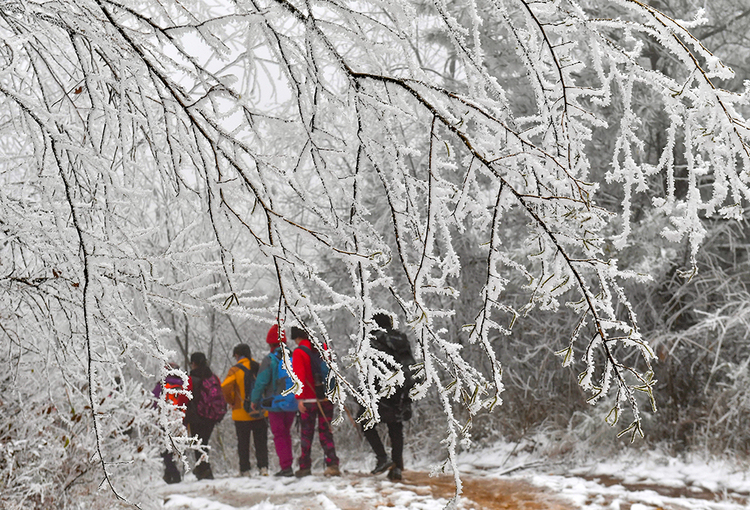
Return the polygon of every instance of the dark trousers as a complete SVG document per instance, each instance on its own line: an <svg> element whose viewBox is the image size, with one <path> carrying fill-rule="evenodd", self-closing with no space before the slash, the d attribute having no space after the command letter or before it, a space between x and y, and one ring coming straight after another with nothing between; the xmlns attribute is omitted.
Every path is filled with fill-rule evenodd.
<svg viewBox="0 0 750 510"><path fill-rule="evenodd" d="M203 446L208 446L210 438L216 422L207 420L203 421L190 422L190 435L197 435ZM200 459L202 453L196 450L194 453L196 461Z"/></svg>
<svg viewBox="0 0 750 510"><path fill-rule="evenodd" d="M403 422L387 422L388 432L391 444L392 452L391 458L399 469L403 469L404 465L403 460ZM376 455L378 463L385 461L388 457L383 444L375 426L364 431L364 435Z"/></svg>
<svg viewBox="0 0 750 510"><path fill-rule="evenodd" d="M239 467L241 472L247 471L251 468L249 456L250 448L250 436L252 431L256 460L259 469L268 467L267 430L267 422L265 418L260 420L238 421L234 422L236 430L238 445Z"/></svg>
<svg viewBox="0 0 750 510"><path fill-rule="evenodd" d="M168 483L176 483L181 481L181 474L174 460L173 455L171 451L165 451L161 454L163 461L165 470L163 479Z"/></svg>

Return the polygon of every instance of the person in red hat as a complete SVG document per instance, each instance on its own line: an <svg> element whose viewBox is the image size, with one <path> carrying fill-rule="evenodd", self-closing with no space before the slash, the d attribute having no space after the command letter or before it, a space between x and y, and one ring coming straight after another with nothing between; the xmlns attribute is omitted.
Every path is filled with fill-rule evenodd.
<svg viewBox="0 0 750 510"><path fill-rule="evenodd" d="M271 352L262 360L251 396L252 406L254 410L264 409L268 411L268 419L273 437L275 449L279 460L280 470L274 476L285 477L294 476L292 465L293 461L291 429L296 415L297 405L294 393L289 391L287 395L282 395L287 390L291 390L293 384L284 366L284 355L289 360L291 355L285 343L286 337L283 329L279 328L278 324L274 324L268 331L266 341Z"/></svg>

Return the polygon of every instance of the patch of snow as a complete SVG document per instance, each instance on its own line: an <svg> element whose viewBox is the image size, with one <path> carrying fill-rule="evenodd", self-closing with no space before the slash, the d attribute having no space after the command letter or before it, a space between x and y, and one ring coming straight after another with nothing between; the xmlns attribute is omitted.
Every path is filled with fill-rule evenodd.
<svg viewBox="0 0 750 510"><path fill-rule="evenodd" d="M192 497L179 494L173 494L164 502L163 506L170 509L177 510L202 509L203 510L236 510L236 507L230 506L202 497Z"/></svg>

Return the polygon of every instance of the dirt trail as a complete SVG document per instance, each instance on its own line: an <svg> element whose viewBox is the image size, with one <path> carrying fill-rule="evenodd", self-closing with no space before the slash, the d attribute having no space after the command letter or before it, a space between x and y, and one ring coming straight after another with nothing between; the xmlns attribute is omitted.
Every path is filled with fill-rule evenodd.
<svg viewBox="0 0 750 510"><path fill-rule="evenodd" d="M465 507L480 510L574 510L575 508L554 495L547 490L519 480L506 480L494 478L478 478L467 476L462 476L463 495ZM453 477L445 475L431 478L428 473L420 472L409 472L403 482L405 486L424 487L430 487L433 496L448 499L452 497L455 491L455 483Z"/></svg>

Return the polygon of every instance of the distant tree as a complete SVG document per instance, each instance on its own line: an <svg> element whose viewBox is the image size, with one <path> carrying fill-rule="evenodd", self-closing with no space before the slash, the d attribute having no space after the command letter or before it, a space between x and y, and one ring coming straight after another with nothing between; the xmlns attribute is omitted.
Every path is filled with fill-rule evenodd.
<svg viewBox="0 0 750 510"><path fill-rule="evenodd" d="M436 392L447 418L446 448L460 490L454 447L469 436L470 423L457 420L453 406L463 406L470 416L501 403L502 382L495 337L510 334L517 318L546 310L576 315L567 347L558 352L565 366L582 360L580 383L592 404L612 394L611 425L629 412L622 434L642 435L639 393L653 405L652 349L641 333L623 282L649 276L619 268L616 256L628 244L637 196L666 222L661 235L690 244L686 275L693 274L708 217L743 218L750 164L745 108L749 95L720 89L716 80L732 80L733 74L689 33L700 21L680 21L640 1L362 1L50 0L0 4L0 114L3 118L0 151L0 332L8 353L2 403L18 408L44 395L52 405L35 409L20 428L14 416L2 416L2 499L15 507L44 501L73 487L77 471L62 467L80 444L89 486L104 479L118 497L130 497L111 475L141 454L142 441L109 441L111 430L121 430L123 418L103 407L116 386L114 375L128 379L134 369L151 378L149 359L167 362L177 319L211 312L269 322L277 316L308 328L316 344L328 342L327 359L339 380L336 402L351 396L369 408L404 377L391 372L367 342L377 310L399 308L417 341L422 379L413 396ZM644 129L635 106L645 96L667 121L657 160L644 158ZM467 268L484 283L459 339L453 326L457 284ZM344 313L355 331L344 343L329 334L329 318ZM144 428L150 411L136 390L123 400ZM20 471L17 452L33 438L46 464L27 459ZM457 244L469 242L483 257L464 270ZM485 370L463 357L463 345L479 345L486 356ZM33 484L23 477L55 468L67 478ZM528 296L524 305L505 298L509 284L520 281ZM616 141L604 159L598 138L607 128ZM684 162L685 188L676 192L676 151ZM599 200L603 185L619 187L621 201ZM672 62L662 70L647 65L654 51ZM180 450L188 441L176 431L166 439ZM649 186L656 174L665 182L663 190ZM71 434L79 419L86 431Z"/></svg>

